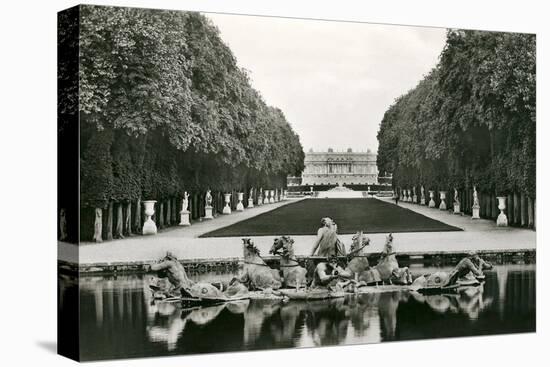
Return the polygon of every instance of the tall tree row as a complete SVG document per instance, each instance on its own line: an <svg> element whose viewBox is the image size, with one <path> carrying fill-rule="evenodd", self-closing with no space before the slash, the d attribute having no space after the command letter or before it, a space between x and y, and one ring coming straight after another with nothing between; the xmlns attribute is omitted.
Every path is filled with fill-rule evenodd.
<svg viewBox="0 0 550 367"><path fill-rule="evenodd" d="M109 225L116 227L119 221L134 222L127 230L123 225L117 236L139 229L140 200L153 199L162 203L157 208L163 222L174 224L177 205L185 190L192 194L193 217L200 216L199 205L207 188L217 193L243 191L261 187L268 188L285 187L287 175L299 174L303 169L304 153L298 137L280 110L267 105L258 91L252 88L247 73L238 67L231 51L222 41L216 27L205 17L197 13L158 10L81 6L80 26L79 89L81 172L81 203L84 224L94 209L102 218L104 239L111 237ZM84 230L84 240L92 236Z"/></svg>
<svg viewBox="0 0 550 367"><path fill-rule="evenodd" d="M410 188L424 185L427 190L460 190L464 204L471 205L471 190L473 185L487 197L487 208L481 210L487 217L495 217L495 196L508 196L508 213L512 218L512 224L526 224L531 218L525 219L524 209L530 216L534 214L533 205L536 192L536 35L476 31L448 30L445 49L441 53L438 65L412 90L400 97L389 107L384 116L378 133L379 147L377 164L380 171L393 172L393 186Z"/></svg>

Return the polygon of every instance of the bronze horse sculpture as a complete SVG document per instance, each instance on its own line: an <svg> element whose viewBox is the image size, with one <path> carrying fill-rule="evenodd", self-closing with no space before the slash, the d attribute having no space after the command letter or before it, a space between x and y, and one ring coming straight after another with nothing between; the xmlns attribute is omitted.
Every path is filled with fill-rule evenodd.
<svg viewBox="0 0 550 367"><path fill-rule="evenodd" d="M355 234L352 239L352 242L348 256L349 261L348 262L347 269L353 274L358 286L364 285L377 284L382 281L381 280L378 270L370 266L367 256L364 252L365 248L370 245L370 239L360 231Z"/></svg>
<svg viewBox="0 0 550 367"><path fill-rule="evenodd" d="M283 275L283 283L285 287L294 288L298 289L302 287L307 287L307 270L299 264L294 252L294 240L289 236L282 236L274 239L273 247L270 249L270 253L280 255L280 268Z"/></svg>
<svg viewBox="0 0 550 367"><path fill-rule="evenodd" d="M391 233L387 236L385 245L378 263L374 268L379 272L382 282L388 282L389 284L406 285L410 285L413 281L411 272L409 271L408 267L399 267L393 245L393 237Z"/></svg>
<svg viewBox="0 0 550 367"><path fill-rule="evenodd" d="M246 285L249 290L265 290L270 289L275 290L281 288L282 282L278 270L270 268L261 257L259 249L254 244L253 240L249 238L242 238L243 246L244 260L243 271L239 277L232 280L232 282L237 281Z"/></svg>

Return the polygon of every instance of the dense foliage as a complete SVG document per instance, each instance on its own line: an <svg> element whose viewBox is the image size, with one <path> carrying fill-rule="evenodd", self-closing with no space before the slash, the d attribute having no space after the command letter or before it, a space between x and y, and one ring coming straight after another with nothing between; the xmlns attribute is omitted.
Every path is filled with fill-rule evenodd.
<svg viewBox="0 0 550 367"><path fill-rule="evenodd" d="M215 26L205 17L196 13L107 7L81 6L80 64L81 178L82 205L89 207L104 207L110 201L127 201L139 198L163 199L182 195L184 190L245 190L253 186L280 187L285 185L287 175L299 174L303 169L304 154L299 139L279 109L267 105L258 92L252 88L246 72L238 67L231 51L222 41Z"/></svg>
<svg viewBox="0 0 550 367"><path fill-rule="evenodd" d="M460 31L450 30L438 64L415 88L397 99L385 113L378 134L379 146L377 166L381 172L393 172L394 186L409 187L422 184L432 189L453 187L462 188L476 184L481 191L500 194L521 191L535 198L536 162L536 95L536 58L535 35L476 31Z"/></svg>

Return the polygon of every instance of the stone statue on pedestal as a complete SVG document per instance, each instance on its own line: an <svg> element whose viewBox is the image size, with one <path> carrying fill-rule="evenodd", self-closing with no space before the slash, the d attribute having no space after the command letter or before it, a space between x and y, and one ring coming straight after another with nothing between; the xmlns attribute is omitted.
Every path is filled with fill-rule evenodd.
<svg viewBox="0 0 550 367"><path fill-rule="evenodd" d="M190 225L189 216L188 206L189 202L189 196L187 192L188 191L185 191L183 196L182 203L182 209L180 212L180 221L179 225L182 226L188 226Z"/></svg>
<svg viewBox="0 0 550 367"><path fill-rule="evenodd" d="M472 215L472 219L480 219L479 212L480 208L479 201L477 193L476 186L474 186L473 189L473 196Z"/></svg>
<svg viewBox="0 0 550 367"><path fill-rule="evenodd" d="M212 199L211 190L209 189L206 194L205 201L205 215L204 219L208 220L213 219L212 209Z"/></svg>

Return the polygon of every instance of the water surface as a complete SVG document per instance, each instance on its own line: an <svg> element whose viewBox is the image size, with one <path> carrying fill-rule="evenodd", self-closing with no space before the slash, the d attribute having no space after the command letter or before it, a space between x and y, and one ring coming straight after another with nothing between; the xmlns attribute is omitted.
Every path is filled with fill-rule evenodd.
<svg viewBox="0 0 550 367"><path fill-rule="evenodd" d="M183 309L179 304L154 302L146 285L148 276L136 275L113 277L82 277L80 285L80 339L82 360L171 355L216 352L383 342L401 340L498 334L535 331L535 264L529 265L500 265L486 273L486 281L482 287L470 289L455 295L422 296L416 293L398 292L375 294L351 295L341 299L314 302L244 301L197 309ZM64 301L63 295L76 290L76 281L63 275L59 291L61 307L70 307ZM209 281L231 278L233 274L206 274L194 278ZM433 271L435 268L419 268L412 270L417 275Z"/></svg>

